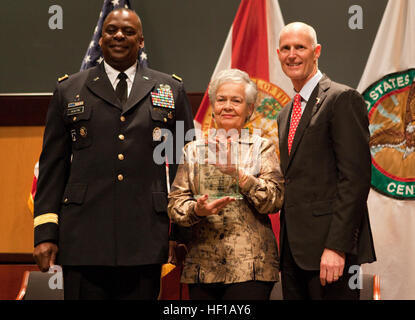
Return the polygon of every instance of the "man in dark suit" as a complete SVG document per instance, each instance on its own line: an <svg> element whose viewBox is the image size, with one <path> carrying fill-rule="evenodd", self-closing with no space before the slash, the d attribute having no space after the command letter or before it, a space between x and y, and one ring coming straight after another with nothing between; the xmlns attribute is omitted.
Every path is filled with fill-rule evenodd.
<svg viewBox="0 0 415 320"><path fill-rule="evenodd" d="M172 182L176 169L178 160L168 152L163 153L161 143L167 145L178 142L180 151L185 137L176 137L176 127L183 133L194 127L190 106L180 79L137 65L138 50L144 45L141 22L135 11L118 9L111 12L104 22L100 43L105 61L97 66L73 75L58 83L48 110L35 203L34 228L35 245L34 256L41 270L45 271L56 262L63 266L65 299L156 299L159 292L161 265L167 261L169 224L167 207L166 168L159 160L168 155ZM169 133L167 140L163 138L164 134Z"/></svg>
<svg viewBox="0 0 415 320"><path fill-rule="evenodd" d="M358 278L355 273L349 274L349 266L376 261L366 202L370 186L371 164L369 145L368 119L364 101L357 91L346 86L332 81L318 70L318 61L321 51L314 29L306 24L297 22L285 26L280 33L278 55L283 71L291 80L297 95L278 115L279 142L282 171L285 177L285 199L281 214L281 231L280 235L282 287L284 299L359 299L359 284L350 277Z"/></svg>

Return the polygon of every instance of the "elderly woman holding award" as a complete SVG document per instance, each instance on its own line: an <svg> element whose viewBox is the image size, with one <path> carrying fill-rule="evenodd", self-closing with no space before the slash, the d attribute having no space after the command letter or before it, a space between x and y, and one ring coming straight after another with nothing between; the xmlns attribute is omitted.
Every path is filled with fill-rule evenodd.
<svg viewBox="0 0 415 320"><path fill-rule="evenodd" d="M191 239L188 244L188 252L185 260L181 281L188 284L190 298L195 300L268 299L274 283L278 280L279 267L277 245L268 215L279 211L283 200L283 178L273 142L256 135L251 135L244 127L253 112L257 94L256 86L245 72L235 69L228 69L219 73L212 79L209 90L209 98L213 105L213 115L217 129L215 133L210 132L208 140L201 139L188 143L184 148L184 158L178 169L169 198L168 213L172 221L182 226L191 227Z"/></svg>

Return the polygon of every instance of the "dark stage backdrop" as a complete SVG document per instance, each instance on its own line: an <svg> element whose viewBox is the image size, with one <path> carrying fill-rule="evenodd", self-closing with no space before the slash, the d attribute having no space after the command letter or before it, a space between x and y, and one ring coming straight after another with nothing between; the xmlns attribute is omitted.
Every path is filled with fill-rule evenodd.
<svg viewBox="0 0 415 320"><path fill-rule="evenodd" d="M29 93L52 92L58 76L77 72L91 38L103 0L84 1L78 0L2 0L0 12L0 93ZM178 74L183 78L188 92L204 92L214 69L240 1L234 0L131 0L131 5L140 15L143 23L146 49L151 67L165 72ZM335 80L356 87L361 76L387 2L387 0L279 0L285 23L301 20L315 26L323 51L320 61L320 68ZM352 15L348 9L353 5L359 5L362 10L362 29L349 29L349 20ZM49 8L55 4L62 8L62 29L50 29L49 22L54 13L49 13Z"/></svg>

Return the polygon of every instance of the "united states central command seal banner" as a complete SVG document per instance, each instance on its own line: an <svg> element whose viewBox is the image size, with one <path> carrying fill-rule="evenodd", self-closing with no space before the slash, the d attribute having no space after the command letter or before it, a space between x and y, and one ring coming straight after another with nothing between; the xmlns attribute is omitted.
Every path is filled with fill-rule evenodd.
<svg viewBox="0 0 415 320"><path fill-rule="evenodd" d="M415 163L414 145L415 107L414 97L415 57L415 0L390 0L388 2L357 90L362 93L366 101L371 134L370 145L372 160L372 185L367 202L377 260L376 262L362 265L363 273L368 274L375 274L380 277L381 287L381 298L386 300L397 299L415 299L415 258L413 254L415 239Z"/></svg>
<svg viewBox="0 0 415 320"><path fill-rule="evenodd" d="M372 158L372 188L383 194L398 199L415 199L415 85L414 81L415 69L410 69L390 74L377 81L370 86L362 93L367 105L370 127L370 147Z"/></svg>

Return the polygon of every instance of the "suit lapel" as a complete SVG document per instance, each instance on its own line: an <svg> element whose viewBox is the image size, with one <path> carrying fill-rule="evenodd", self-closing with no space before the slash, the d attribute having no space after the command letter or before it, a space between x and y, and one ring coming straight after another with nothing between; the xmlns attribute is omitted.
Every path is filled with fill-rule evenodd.
<svg viewBox="0 0 415 320"><path fill-rule="evenodd" d="M281 163L283 172L284 174L288 166L288 158L289 160L288 151L288 139L289 123L290 115L292 111L293 103L293 101L291 101L290 105L283 108L287 108L286 112L285 110L281 111L281 118L279 122L279 127L278 127L280 143L280 153Z"/></svg>
<svg viewBox="0 0 415 320"><path fill-rule="evenodd" d="M124 107L123 108L123 114L132 108L150 92L156 84L156 80L152 78L145 68L138 65L137 70L131 90L130 94Z"/></svg>
<svg viewBox="0 0 415 320"><path fill-rule="evenodd" d="M313 91L307 103L304 111L301 118L298 126L296 130L290 154L288 160L288 164L286 169L288 169L288 166L292 159L298 146L300 143L305 131L308 126L311 119L317 112L324 101L326 97L326 92L330 86L331 81L328 77L324 75ZM288 141L289 120L288 118L286 122L287 124L287 139ZM288 155L288 142L286 149Z"/></svg>
<svg viewBox="0 0 415 320"><path fill-rule="evenodd" d="M325 75L324 74L318 85L319 89L314 106L313 106L310 119L315 115L323 103L326 97L327 97L327 93L326 91L330 88L331 82L331 80Z"/></svg>
<svg viewBox="0 0 415 320"><path fill-rule="evenodd" d="M118 99L107 75L104 69L104 65L103 63L91 69L88 78L86 82L87 87L95 94L115 107L121 110L122 108L121 103Z"/></svg>

